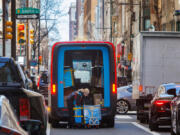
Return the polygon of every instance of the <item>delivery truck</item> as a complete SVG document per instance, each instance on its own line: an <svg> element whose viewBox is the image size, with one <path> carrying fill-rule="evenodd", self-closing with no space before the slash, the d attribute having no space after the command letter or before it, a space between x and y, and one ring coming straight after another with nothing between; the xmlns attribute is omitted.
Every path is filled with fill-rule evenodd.
<svg viewBox="0 0 180 135"><path fill-rule="evenodd" d="M133 43L134 43L133 48L132 74L133 95L133 99L136 99L137 113L137 119L141 121L139 122L144 122L148 120L149 107L150 103L150 102L155 94L159 86L160 85L164 83L176 82L180 82L180 33L176 32L141 32L134 38Z"/></svg>
<svg viewBox="0 0 180 135"><path fill-rule="evenodd" d="M114 119L116 112L117 90L116 64L115 49L114 45L112 43L99 41L76 41L72 42L59 42L53 45L51 53L50 70L50 89L48 95L49 100L48 101L48 105L50 109L49 114L50 121L55 128L60 122L68 122L71 115L68 110L67 97L73 92L83 88L88 88L90 92L87 101L89 102L84 105L100 105L101 109L101 124L105 125L109 127L114 127Z"/></svg>

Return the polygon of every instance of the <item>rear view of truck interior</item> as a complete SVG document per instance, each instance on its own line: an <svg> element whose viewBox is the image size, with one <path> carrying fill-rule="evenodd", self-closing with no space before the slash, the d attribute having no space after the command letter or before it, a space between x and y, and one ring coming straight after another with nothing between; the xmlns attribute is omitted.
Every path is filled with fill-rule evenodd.
<svg viewBox="0 0 180 135"><path fill-rule="evenodd" d="M104 78L103 59L103 54L101 50L67 50L66 52L65 50L64 61L64 106L67 107L67 96L71 94L72 92L82 88L88 88L90 91L90 93L87 100L85 100L87 105L91 105L104 104Z"/></svg>

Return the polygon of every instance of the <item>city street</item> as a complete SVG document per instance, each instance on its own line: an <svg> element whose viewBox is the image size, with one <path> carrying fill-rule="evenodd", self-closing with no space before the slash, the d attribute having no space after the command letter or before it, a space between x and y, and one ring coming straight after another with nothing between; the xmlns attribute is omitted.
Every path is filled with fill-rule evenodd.
<svg viewBox="0 0 180 135"><path fill-rule="evenodd" d="M180 0L0 0L0 135L180 135L180 65Z"/></svg>
<svg viewBox="0 0 180 135"><path fill-rule="evenodd" d="M47 135L72 135L70 134L77 135L85 135L83 134L90 135L170 135L169 129L167 128L161 128L158 132L154 132L150 131L147 124L140 124L136 119L136 115L117 115L116 117L116 121L115 128L108 128L92 129L76 129L58 128L54 129L54 128L48 129L49 134ZM88 130L88 132L86 131Z"/></svg>

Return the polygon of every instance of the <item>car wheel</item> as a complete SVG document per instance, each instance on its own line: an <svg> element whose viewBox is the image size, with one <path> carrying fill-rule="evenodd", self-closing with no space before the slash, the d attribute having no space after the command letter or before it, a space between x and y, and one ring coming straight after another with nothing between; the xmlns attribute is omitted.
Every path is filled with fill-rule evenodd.
<svg viewBox="0 0 180 135"><path fill-rule="evenodd" d="M155 122L154 124L150 119L149 122L149 127L151 131L157 131L158 130L158 126Z"/></svg>
<svg viewBox="0 0 180 135"><path fill-rule="evenodd" d="M118 114L125 114L129 111L130 107L129 103L128 102L128 101L123 100L119 100L118 102L117 100L116 111Z"/></svg>

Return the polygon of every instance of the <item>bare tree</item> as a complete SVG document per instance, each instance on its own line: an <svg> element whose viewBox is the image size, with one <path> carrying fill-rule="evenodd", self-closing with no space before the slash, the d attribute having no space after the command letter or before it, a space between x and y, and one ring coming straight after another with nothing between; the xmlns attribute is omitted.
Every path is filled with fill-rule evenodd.
<svg viewBox="0 0 180 135"><path fill-rule="evenodd" d="M60 18L68 13L65 13L63 7L61 5L64 0L41 0L40 9L41 31L40 39L40 43L45 39L43 38L48 37L52 42L52 40L56 40L60 38L59 32L56 26L59 22L59 18ZM34 42L33 49L35 53L38 46L39 36L38 38L39 28L39 21L37 20L35 20L32 22L32 26L34 30ZM49 36L51 32L52 34L53 32L53 37ZM34 55L35 57L35 54Z"/></svg>

